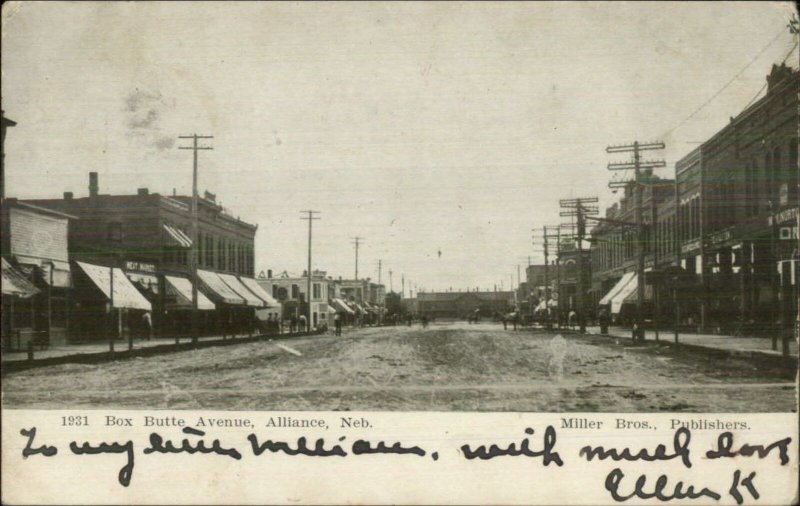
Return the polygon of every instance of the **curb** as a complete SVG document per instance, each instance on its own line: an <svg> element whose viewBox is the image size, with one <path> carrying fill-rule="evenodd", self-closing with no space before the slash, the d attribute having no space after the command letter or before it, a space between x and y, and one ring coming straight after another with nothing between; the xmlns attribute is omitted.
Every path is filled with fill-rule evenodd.
<svg viewBox="0 0 800 506"><path fill-rule="evenodd" d="M275 334L262 334L237 338L233 338L210 340L201 340L193 344L189 338L185 338L186 342L155 345L131 350L125 349L113 352L109 351L71 354L30 360L24 359L3 361L0 370L1 375L42 367L72 363L77 364L96 364L139 357L146 357L212 347L229 346L271 340L279 340L324 334L320 330L315 332Z"/></svg>
<svg viewBox="0 0 800 506"><path fill-rule="evenodd" d="M654 340L650 339L635 342L628 336L619 336L611 334L583 334L578 331L567 329L561 329L559 332L566 334L578 336L587 336L611 339L627 340L631 344L647 346L662 345L666 345L672 347L690 349L710 355L722 357L726 357L747 358L775 362L779 362L781 366L789 368L798 367L799 357L791 355L785 356L781 354L770 353L754 350L725 349L681 342L676 343L668 340Z"/></svg>

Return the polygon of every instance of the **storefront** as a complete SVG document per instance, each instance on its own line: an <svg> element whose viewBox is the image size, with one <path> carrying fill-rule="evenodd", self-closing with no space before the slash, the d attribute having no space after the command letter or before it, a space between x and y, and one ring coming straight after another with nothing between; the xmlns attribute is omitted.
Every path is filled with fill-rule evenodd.
<svg viewBox="0 0 800 506"><path fill-rule="evenodd" d="M79 261L75 263L74 276L73 304L71 340L75 342L82 342L112 339L122 339L132 336L146 313L152 313L152 305L139 291L121 268L104 266Z"/></svg>
<svg viewBox="0 0 800 506"><path fill-rule="evenodd" d="M77 219L70 215L9 199L2 207L2 247L4 260L7 265L4 269L12 269L19 282L24 279L36 289L36 293L23 297L19 295L15 296L17 303L13 309L5 304L3 309L14 314L4 315L4 320L14 321L13 327L10 323L4 324L4 333L11 332L17 335L34 337L45 345L57 345L66 343L69 326L69 314L71 279L67 242L70 220Z"/></svg>
<svg viewBox="0 0 800 506"><path fill-rule="evenodd" d="M31 323L35 316L35 311L32 299L40 292L38 288L4 258L2 258L2 345L4 350L18 350L25 349L30 341L35 341L37 337L32 327Z"/></svg>

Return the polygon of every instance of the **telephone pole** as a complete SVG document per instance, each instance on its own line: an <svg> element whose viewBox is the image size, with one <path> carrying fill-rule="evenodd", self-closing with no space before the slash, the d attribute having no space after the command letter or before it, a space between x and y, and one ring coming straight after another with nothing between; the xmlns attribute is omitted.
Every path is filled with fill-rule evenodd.
<svg viewBox="0 0 800 506"><path fill-rule="evenodd" d="M632 182L635 190L635 222L637 237L637 266L636 270L637 284L636 322L633 335L634 339L644 339L643 318L644 290L645 236L645 227L643 219L642 189L644 185L641 171L647 171L648 175L652 174L652 169L667 166L663 160L651 160L645 161L641 160L641 151L662 150L666 147L663 142L640 143L636 140L633 144L610 146L606 148L606 153L632 153L633 161L627 162L608 163L608 171L634 169L634 181L615 182L609 183L610 187L626 186Z"/></svg>
<svg viewBox="0 0 800 506"><path fill-rule="evenodd" d="M378 261L378 282L379 286L381 284L382 270L382 261L380 258Z"/></svg>
<svg viewBox="0 0 800 506"><path fill-rule="evenodd" d="M353 243L355 247L355 280L358 280L358 254L359 246L363 240L365 238L358 237L354 237L353 239Z"/></svg>
<svg viewBox="0 0 800 506"><path fill-rule="evenodd" d="M306 299L307 305L307 330L310 330L312 325L312 281L312 221L322 219L318 216L314 216L320 214L320 211L306 210L300 212L306 215L301 217L300 219L308 221L308 251L307 286L307 295Z"/></svg>
<svg viewBox="0 0 800 506"><path fill-rule="evenodd" d="M553 234L553 230L559 227L553 227L543 226L541 239L543 248L544 260L544 293L545 311L549 311L550 305L549 303L551 294L549 275L549 266L550 240L559 238L557 234ZM548 315L546 321L546 325L548 329L552 328L552 323Z"/></svg>
<svg viewBox="0 0 800 506"><path fill-rule="evenodd" d="M197 344L199 331L198 322L198 275L197 271L198 267L198 170L198 151L203 150L213 150L213 147L207 146L200 146L197 140L204 139L213 139L213 136L203 136L195 134L183 136L178 136L179 139L192 139L192 146L178 146L182 150L193 150L193 169L192 188L191 211L192 224L191 228L192 236L192 242L190 250L190 268L192 275L192 342Z"/></svg>
<svg viewBox="0 0 800 506"><path fill-rule="evenodd" d="M576 302L580 330L581 334L586 332L586 317L587 307L585 298L586 290L585 267L585 261L583 253L583 243L586 233L586 216L599 214L599 208L595 205L586 205L597 203L598 197L588 197L586 198L565 199L560 201L560 207L567 210L560 212L560 216L574 216L576 219L576 234L575 238L578 256L577 263L578 272L577 277L578 284Z"/></svg>
<svg viewBox="0 0 800 506"><path fill-rule="evenodd" d="M393 292L393 280L392 276L393 272L390 268L388 272L389 273L390 283L390 292L394 293Z"/></svg>

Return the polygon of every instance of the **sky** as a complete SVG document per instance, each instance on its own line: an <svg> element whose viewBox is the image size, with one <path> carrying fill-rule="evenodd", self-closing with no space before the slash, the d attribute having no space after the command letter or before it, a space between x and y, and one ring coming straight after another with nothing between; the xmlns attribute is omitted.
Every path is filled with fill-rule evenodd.
<svg viewBox="0 0 800 506"><path fill-rule="evenodd" d="M17 124L6 137L6 196L22 198L60 197L64 191L88 195L88 171L99 172L101 193L132 194L142 186L163 194L191 194L192 152L181 150L178 135L213 135L212 150L200 152L198 189L211 191L230 213L257 225L255 270L302 272L307 263L307 224L299 211L318 210L322 219L314 222L313 267L347 279L355 274L353 237L361 237L358 277L379 278L378 261L382 261L381 281L394 288L437 290L491 289L517 282L517 266L543 262L541 251L532 241L532 230L561 223L558 199L597 196L602 210L619 198L607 187L610 178L627 176L606 170L608 162L626 161L625 155L607 155L606 145L663 140L667 149L649 154L667 161L660 175L672 178L674 163L721 128L759 93L773 64L785 60L794 43L786 26L793 11L792 3L560 3L410 3L22 2L2 5L2 108ZM787 62L797 68L796 49Z"/></svg>

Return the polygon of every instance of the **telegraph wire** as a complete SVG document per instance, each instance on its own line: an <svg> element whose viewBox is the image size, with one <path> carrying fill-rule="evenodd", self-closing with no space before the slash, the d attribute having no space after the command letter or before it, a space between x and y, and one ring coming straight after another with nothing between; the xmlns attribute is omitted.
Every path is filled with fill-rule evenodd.
<svg viewBox="0 0 800 506"><path fill-rule="evenodd" d="M757 60L783 35L785 34L785 27L784 26L768 44L761 49L757 55L753 58L735 75L724 85L700 106L693 112L678 124L666 132L660 137L667 137L674 131L685 124L708 105L735 81Z"/></svg>

